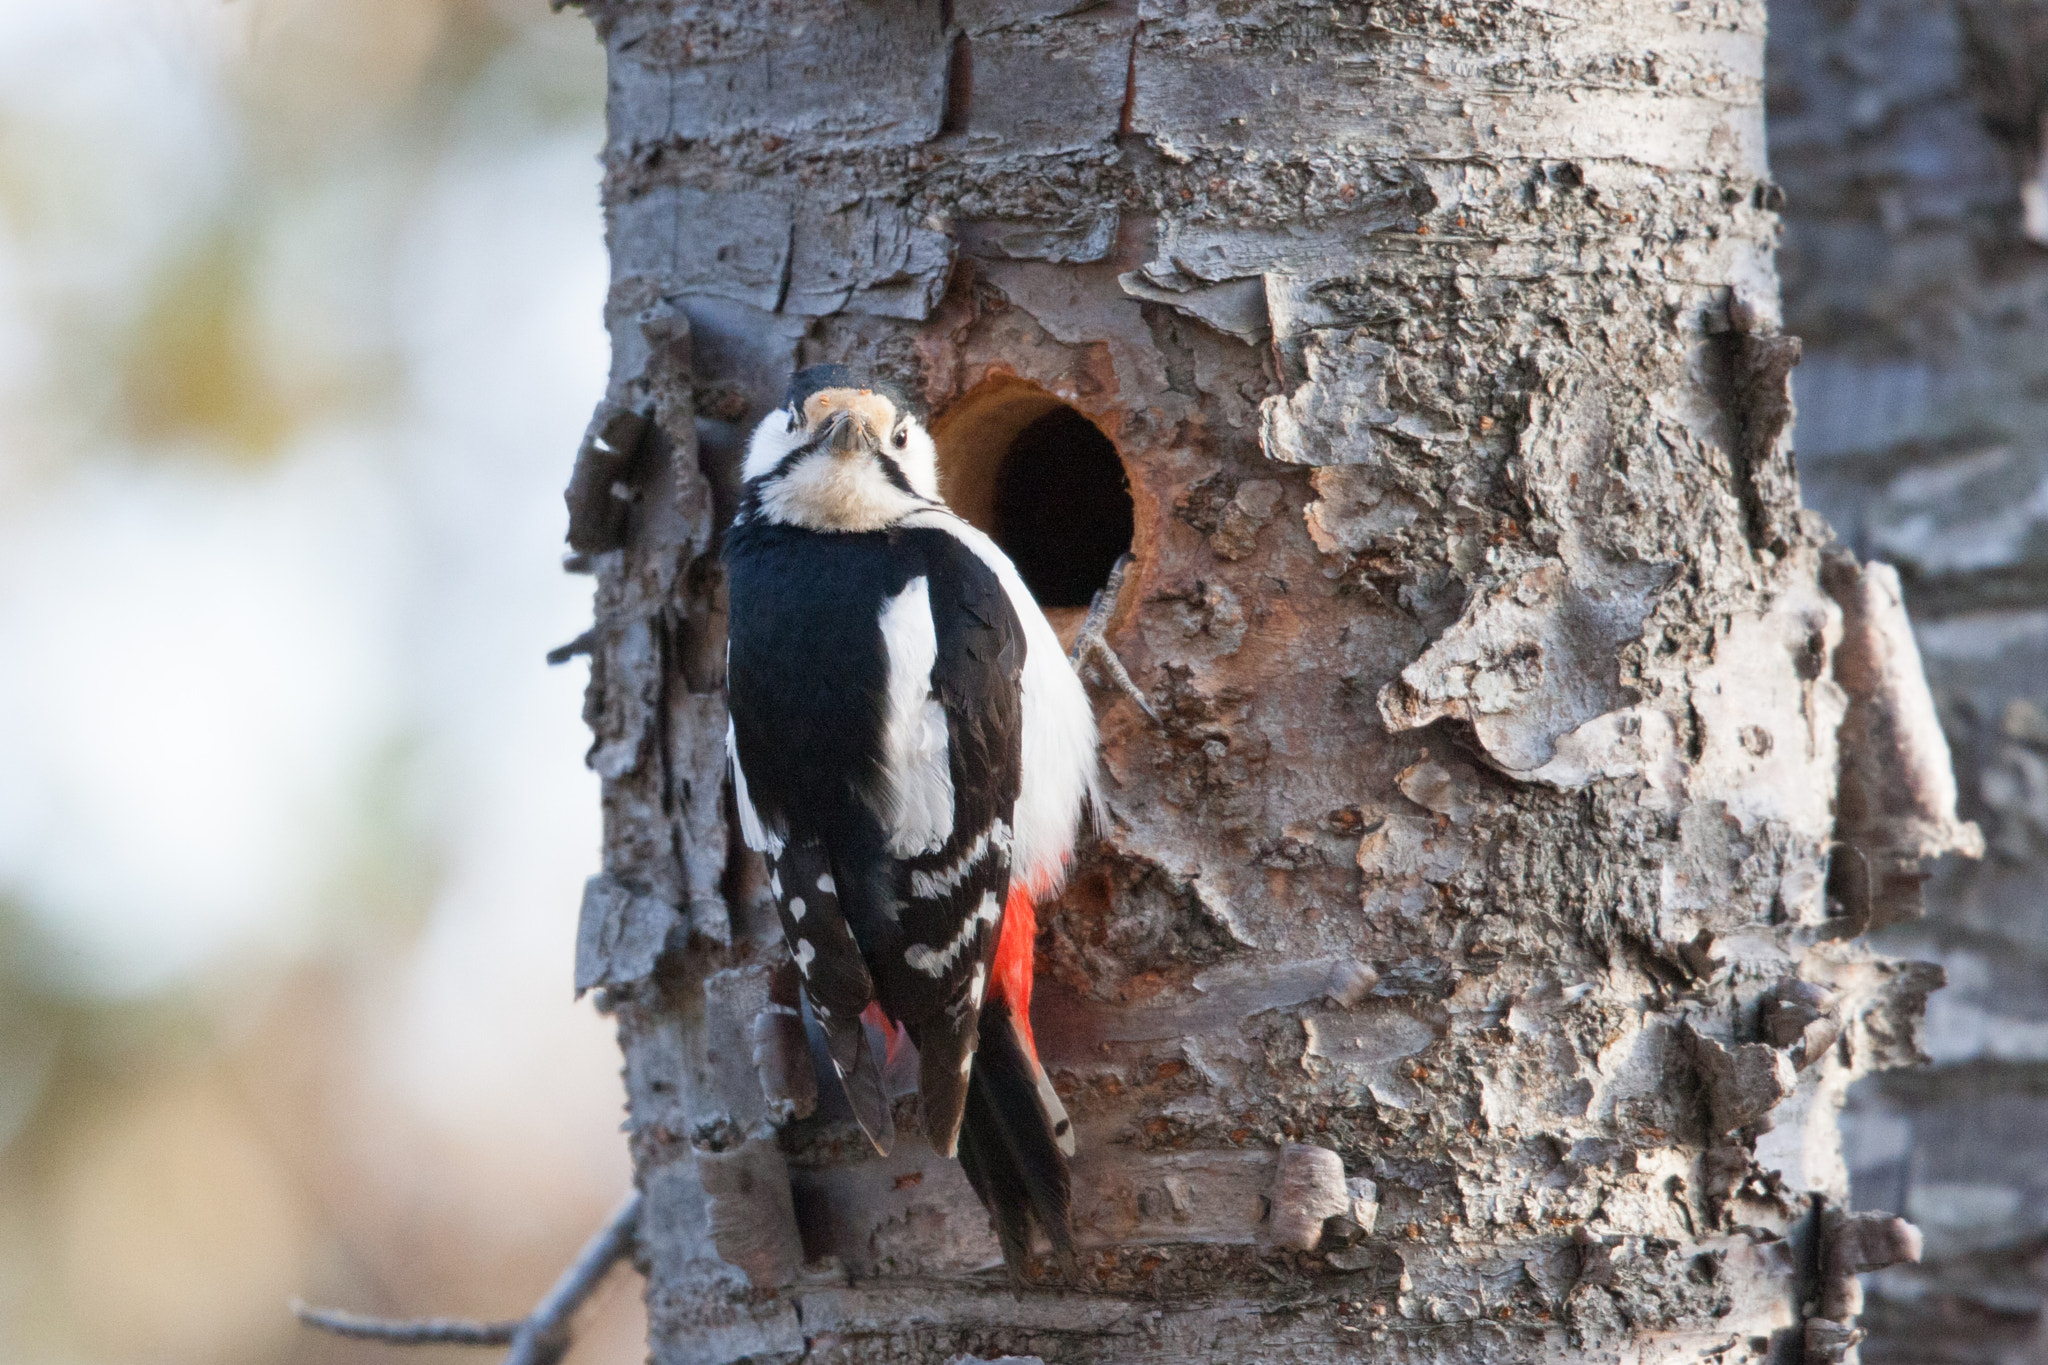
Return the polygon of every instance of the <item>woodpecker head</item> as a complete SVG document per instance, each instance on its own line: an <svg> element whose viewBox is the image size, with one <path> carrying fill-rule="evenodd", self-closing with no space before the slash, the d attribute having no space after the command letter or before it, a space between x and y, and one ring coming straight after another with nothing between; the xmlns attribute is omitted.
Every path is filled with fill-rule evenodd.
<svg viewBox="0 0 2048 1365"><path fill-rule="evenodd" d="M935 445L900 391L887 384L857 378L847 366L827 365L805 368L792 378L784 404L764 418L751 437L743 468L750 510L764 519L821 531L870 531L888 528L915 510L939 504Z"/></svg>

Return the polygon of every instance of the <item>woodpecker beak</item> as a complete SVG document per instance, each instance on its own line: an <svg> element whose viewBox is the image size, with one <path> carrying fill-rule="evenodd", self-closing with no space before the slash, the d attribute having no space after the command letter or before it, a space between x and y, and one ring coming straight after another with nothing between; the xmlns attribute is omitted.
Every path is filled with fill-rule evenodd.
<svg viewBox="0 0 2048 1365"><path fill-rule="evenodd" d="M890 429L896 419L893 404L884 396L865 389L835 388L821 391L807 400L804 410L805 424L832 454L844 458L874 453L880 449L882 434Z"/></svg>
<svg viewBox="0 0 2048 1365"><path fill-rule="evenodd" d="M827 420L822 433L824 444L831 453L841 458L849 458L873 452L880 444L869 423L857 414L844 410L834 412Z"/></svg>

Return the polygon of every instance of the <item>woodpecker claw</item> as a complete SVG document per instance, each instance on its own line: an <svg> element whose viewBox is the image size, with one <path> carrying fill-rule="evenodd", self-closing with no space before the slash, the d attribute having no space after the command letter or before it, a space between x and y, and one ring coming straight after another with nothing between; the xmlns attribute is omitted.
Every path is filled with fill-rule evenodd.
<svg viewBox="0 0 2048 1365"><path fill-rule="evenodd" d="M1083 635L1076 640L1081 664L1088 666L1096 680L1111 683L1128 697L1150 720L1163 727L1164 721L1132 678L1116 653L1100 635Z"/></svg>
<svg viewBox="0 0 2048 1365"><path fill-rule="evenodd" d="M1113 685L1126 696L1155 724L1164 727L1164 721L1148 700L1106 638L1106 627L1118 604L1126 572L1134 557L1126 551L1116 562L1103 586L1095 595L1076 637L1070 660L1078 671L1104 685Z"/></svg>

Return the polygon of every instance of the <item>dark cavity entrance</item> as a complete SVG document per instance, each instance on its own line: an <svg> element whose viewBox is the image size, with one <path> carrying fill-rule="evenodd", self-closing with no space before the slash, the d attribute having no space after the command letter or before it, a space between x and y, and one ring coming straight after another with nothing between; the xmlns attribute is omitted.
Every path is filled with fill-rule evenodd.
<svg viewBox="0 0 2048 1365"><path fill-rule="evenodd" d="M1058 405L1030 422L1012 439L996 470L993 503L994 536L1010 556L1040 604L1049 607L1086 607L1118 559L1130 547L1134 530L1133 505L1126 475L1113 443L1088 419L1070 406Z"/></svg>
<svg viewBox="0 0 2048 1365"><path fill-rule="evenodd" d="M1011 557L1036 598L1067 642L1119 556L1130 548L1134 529L1133 503L1122 462L1112 441L1084 414L1039 385L1010 374L987 377L938 416L931 429L938 451L942 493L954 510L995 539Z"/></svg>

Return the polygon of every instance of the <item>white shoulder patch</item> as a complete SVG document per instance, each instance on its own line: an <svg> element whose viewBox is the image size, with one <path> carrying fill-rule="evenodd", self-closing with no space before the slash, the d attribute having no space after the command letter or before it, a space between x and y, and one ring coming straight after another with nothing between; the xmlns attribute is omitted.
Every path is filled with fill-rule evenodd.
<svg viewBox="0 0 2048 1365"><path fill-rule="evenodd" d="M1007 555L985 534L948 510L933 509L912 514L903 524L945 531L969 547L997 576L1024 630L1026 653L1022 674L1022 768L1020 796L1014 811L1012 865L1015 876L1042 898L1062 880L1084 812L1098 803L1097 734L1093 708L1054 631Z"/></svg>
<svg viewBox="0 0 2048 1365"><path fill-rule="evenodd" d="M943 707L931 694L931 675L938 649L926 576L918 576L884 605L878 617L888 663L887 706L884 740L887 809L882 812L890 830L890 853L904 858L934 853L945 844L953 830L954 802L947 723Z"/></svg>
<svg viewBox="0 0 2048 1365"><path fill-rule="evenodd" d="M783 838L766 828L751 800L746 777L737 753L736 728L729 718L726 744L733 781L735 802L743 840L749 848L775 856L780 854L784 846Z"/></svg>

